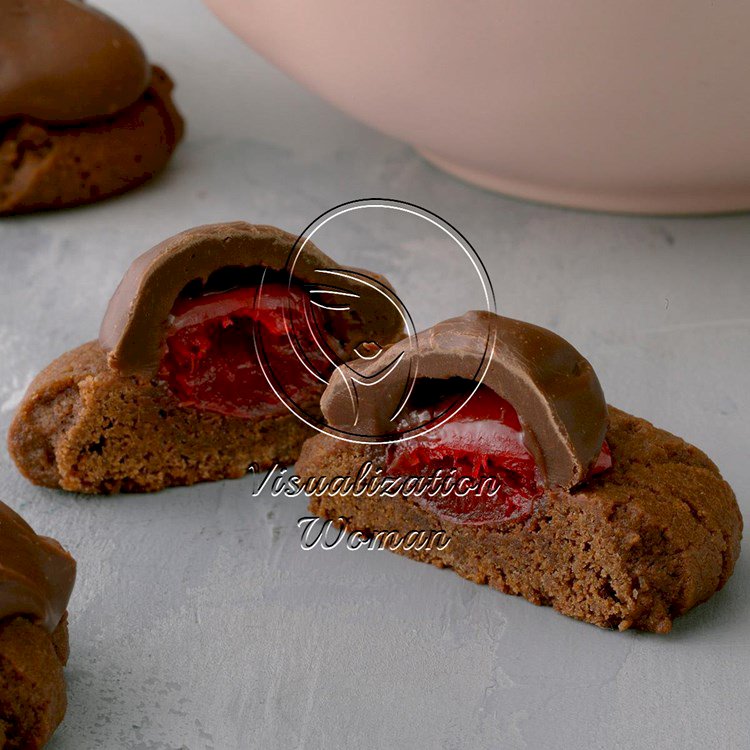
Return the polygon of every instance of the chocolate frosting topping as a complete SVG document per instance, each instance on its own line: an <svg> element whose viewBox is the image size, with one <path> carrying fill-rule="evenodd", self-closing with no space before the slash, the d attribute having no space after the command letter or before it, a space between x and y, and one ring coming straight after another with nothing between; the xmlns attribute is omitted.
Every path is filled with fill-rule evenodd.
<svg viewBox="0 0 750 750"><path fill-rule="evenodd" d="M335 371L321 400L322 411L330 426L343 432L377 436L392 434L395 426L393 416L398 412L411 377L437 379L460 378L483 383L509 402L517 411L524 430L524 442L533 454L548 484L568 489L583 481L598 457L607 428L607 407L599 381L589 362L566 341L551 331L534 325L484 312L473 311L457 318L444 321L410 339L393 344L376 362L356 362ZM379 377L390 365L395 365L389 377ZM370 378L371 384L361 387Z"/></svg>
<svg viewBox="0 0 750 750"><path fill-rule="evenodd" d="M138 42L124 27L103 13L77 0L1 0L0 5L0 122L19 117L25 117L53 124L77 123L109 116L124 109L136 101L146 89L150 78L150 67Z"/></svg>
<svg viewBox="0 0 750 750"><path fill-rule="evenodd" d="M222 269L265 268L281 272L289 267L298 237L271 226L234 222L196 227L169 238L136 259L124 276L109 304L100 329L99 342L107 352L110 366L120 374L150 376L156 373L164 351L164 342L174 302L187 285L196 282L206 283L211 275ZM403 323L396 309L383 303L383 292L392 291L388 282L376 274L338 265L308 240L293 264L293 277L304 284L324 288L333 286L356 293L357 301L351 304L351 312L326 314L341 315L351 324L349 329L352 339L360 332L366 339L385 345L395 340L403 329ZM349 341L350 345L357 347L360 341Z"/></svg>
<svg viewBox="0 0 750 750"><path fill-rule="evenodd" d="M0 620L15 616L27 617L50 632L56 628L66 610L69 598L75 581L76 563L56 540L36 534L30 526L16 513L0 501Z"/></svg>

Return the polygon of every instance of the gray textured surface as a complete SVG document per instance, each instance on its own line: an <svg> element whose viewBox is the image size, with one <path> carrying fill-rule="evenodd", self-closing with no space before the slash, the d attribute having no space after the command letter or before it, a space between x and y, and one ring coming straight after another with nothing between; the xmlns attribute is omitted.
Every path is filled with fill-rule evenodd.
<svg viewBox="0 0 750 750"><path fill-rule="evenodd" d="M52 745L56 750L339 747L522 748L573 747L747 747L750 734L750 567L745 557L725 590L681 621L668 637L602 631L385 552L301 551L295 520L305 512L303 502L250 497L253 482L246 480L142 496L89 500L34 488L21 479L3 451L0 455L0 497L22 512L38 530L57 536L79 559L80 577L71 605L70 709ZM94 336L108 298L129 261L157 241L192 224L238 218L273 223L294 231L337 202L378 194L418 202L460 227L483 256L494 282L500 311L553 327L574 342L596 366L609 400L693 441L711 454L735 489L744 512L750 511L748 368L750 364L750 216L677 221L594 216L517 203L464 185L426 166L412 151L343 117L277 73L236 41L194 0L101 2L130 24L178 82L177 98L188 119L188 138L164 179L120 199L76 211L0 221L0 426L3 433L30 377L58 353ZM436 318L444 310L408 265L415 247L408 243L400 252L382 256L382 268L400 288L411 286ZM364 239L358 250L367 254L380 239Z"/></svg>

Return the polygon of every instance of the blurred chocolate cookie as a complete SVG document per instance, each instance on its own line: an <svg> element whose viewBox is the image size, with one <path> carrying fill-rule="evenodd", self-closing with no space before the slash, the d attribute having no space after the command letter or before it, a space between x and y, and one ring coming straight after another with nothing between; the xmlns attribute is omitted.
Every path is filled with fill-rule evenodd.
<svg viewBox="0 0 750 750"><path fill-rule="evenodd" d="M0 5L0 139L0 215L64 207L93 202L128 190L146 181L164 168L183 134L183 122L171 99L172 81L162 69L150 66L139 43L126 29L106 15L77 0L8 0Z"/></svg>
<svg viewBox="0 0 750 750"><path fill-rule="evenodd" d="M63 670L68 658L67 604L75 581L76 564L72 557L53 539L37 535L23 519L6 505L0 502L0 747L8 750L18 748L33 750L44 746L64 717L67 703Z"/></svg>

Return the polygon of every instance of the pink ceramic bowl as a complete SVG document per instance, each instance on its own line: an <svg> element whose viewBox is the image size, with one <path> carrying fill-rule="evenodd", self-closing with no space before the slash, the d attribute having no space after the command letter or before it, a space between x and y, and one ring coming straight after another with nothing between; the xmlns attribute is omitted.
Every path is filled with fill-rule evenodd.
<svg viewBox="0 0 750 750"><path fill-rule="evenodd" d="M469 181L507 194L570 206L629 212L668 213L726 212L750 208L750 43L750 3L746 0L631 0L616 2L586 0L375 0L206 0L218 16L253 47L287 73L345 111L384 132L407 141L438 166Z"/></svg>

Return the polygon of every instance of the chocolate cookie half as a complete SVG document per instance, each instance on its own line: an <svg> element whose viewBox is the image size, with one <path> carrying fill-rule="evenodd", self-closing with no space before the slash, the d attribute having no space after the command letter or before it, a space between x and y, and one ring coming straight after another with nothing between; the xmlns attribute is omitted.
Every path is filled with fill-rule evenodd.
<svg viewBox="0 0 750 750"><path fill-rule="evenodd" d="M7 0L0 5L0 95L0 215L72 206L96 201L136 187L163 169L183 135L183 122L171 99L172 82L162 69L150 66L137 40L113 19L78 0Z"/></svg>
<svg viewBox="0 0 750 750"><path fill-rule="evenodd" d="M420 334L418 348L404 340L385 352L386 360L399 361L393 376L360 389L355 401L344 369L337 370L321 400L322 410L332 430L306 441L295 469L311 494L311 512L370 537L390 532L393 550L439 567L450 567L464 577L603 627L668 632L675 617L707 599L727 582L739 554L742 520L733 492L714 465L700 450L642 420L606 406L600 385L590 364L565 340L537 326L485 313L468 313ZM448 544L422 545L411 532L442 532ZM355 363L349 367L357 383L367 383L370 365ZM342 476L355 479L347 485L330 485L325 479ZM416 363L418 378L408 385Z"/></svg>
<svg viewBox="0 0 750 750"><path fill-rule="evenodd" d="M312 415L319 415L319 398L336 364L353 358L361 345L387 346L402 336L403 323L397 309L383 302L392 289L379 275L338 265L309 242L275 228L238 222L197 227L172 237L135 260L115 292L102 323L99 339L61 356L35 379L23 400L9 432L9 451L23 474L38 484L80 492L154 491L169 486L243 476L252 463L261 468L293 462L311 429L288 409L289 403L299 405Z"/></svg>
<svg viewBox="0 0 750 750"><path fill-rule="evenodd" d="M75 561L55 540L36 535L21 517L4 504L0 502L0 748L36 749L44 746L64 717L67 703L63 670L68 658L68 634L66 609L75 579Z"/></svg>

